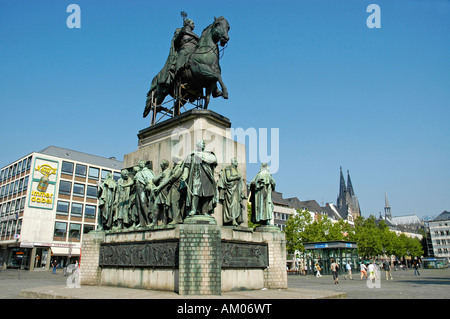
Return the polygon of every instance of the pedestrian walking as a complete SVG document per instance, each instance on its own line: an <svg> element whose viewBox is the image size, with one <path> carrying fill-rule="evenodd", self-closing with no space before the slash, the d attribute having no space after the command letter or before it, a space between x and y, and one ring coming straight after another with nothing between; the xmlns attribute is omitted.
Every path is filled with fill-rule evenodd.
<svg viewBox="0 0 450 319"><path fill-rule="evenodd" d="M414 270L414 276L416 276L416 272L418 276L420 276L419 269L419 264L417 260L415 260L413 264Z"/></svg>
<svg viewBox="0 0 450 319"><path fill-rule="evenodd" d="M331 259L332 264L331 262L330 268L332 272L335 285L339 283L338 275L339 265L333 260L335 259Z"/></svg>
<svg viewBox="0 0 450 319"><path fill-rule="evenodd" d="M373 280L377 279L377 277L376 273L377 267L375 261L371 262L373 263L369 263L368 269L369 275L369 279L373 281Z"/></svg>
<svg viewBox="0 0 450 319"><path fill-rule="evenodd" d="M360 265L360 266L361 279L362 281L364 276L367 280L367 266L363 263L365 262L361 262Z"/></svg>
<svg viewBox="0 0 450 319"><path fill-rule="evenodd" d="M351 281L352 279L353 281L352 275L352 271L350 261L348 261L346 265L347 275L344 276L344 279L348 279L346 278L349 277Z"/></svg>
<svg viewBox="0 0 450 319"><path fill-rule="evenodd" d="M391 267L389 261L386 259L383 264L386 275L386 280L389 280L389 277L392 281L393 279L391 271Z"/></svg>
<svg viewBox="0 0 450 319"><path fill-rule="evenodd" d="M56 269L58 264L56 259L55 258L52 264L53 269L52 273L55 274L56 274Z"/></svg>
<svg viewBox="0 0 450 319"><path fill-rule="evenodd" d="M316 262L315 267L316 273L316 277L322 277L322 275L320 273L321 269L322 270L318 262Z"/></svg>

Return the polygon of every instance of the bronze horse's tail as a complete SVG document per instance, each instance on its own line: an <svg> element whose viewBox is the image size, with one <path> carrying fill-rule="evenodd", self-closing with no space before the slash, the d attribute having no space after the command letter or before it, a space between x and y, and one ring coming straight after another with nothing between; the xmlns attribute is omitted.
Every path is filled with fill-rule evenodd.
<svg viewBox="0 0 450 319"><path fill-rule="evenodd" d="M152 107L152 97L151 99L152 94L152 90L150 90L147 94L147 96L145 108L143 114L144 119L149 113Z"/></svg>

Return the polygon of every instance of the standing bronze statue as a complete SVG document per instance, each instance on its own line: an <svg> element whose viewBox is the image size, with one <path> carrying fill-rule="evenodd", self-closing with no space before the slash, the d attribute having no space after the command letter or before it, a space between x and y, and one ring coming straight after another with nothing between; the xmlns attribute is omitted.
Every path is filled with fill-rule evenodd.
<svg viewBox="0 0 450 319"><path fill-rule="evenodd" d="M98 219L98 225L97 230L108 230L112 228L113 222L115 193L116 189L116 183L113 178L111 173L107 173L105 180L102 181L99 186L97 196L99 201L98 208L99 206Z"/></svg>
<svg viewBox="0 0 450 319"><path fill-rule="evenodd" d="M188 217L196 215L211 215L217 203L217 186L214 177L214 170L217 165L217 160L215 154L205 150L205 142L201 140L196 143L196 151L191 152L186 158L183 164L183 174L180 181L185 185L187 190L186 197L186 206L188 210Z"/></svg>
<svg viewBox="0 0 450 319"><path fill-rule="evenodd" d="M167 185L171 173L171 169L169 167L169 162L166 160L162 160L160 165L161 173L157 177L152 180L155 186L154 192L155 198L154 202L152 222L149 226L155 226L158 224L158 220L162 220L163 225L167 225L169 207L170 203L169 194L169 190ZM157 187L162 186L164 187Z"/></svg>
<svg viewBox="0 0 450 319"><path fill-rule="evenodd" d="M275 189L275 181L272 176L268 168L267 163L262 163L260 170L250 184L251 198L250 197L252 214L251 219L252 223L257 224L266 225L270 225L270 222L273 218L273 213L274 205L272 199L272 193Z"/></svg>
<svg viewBox="0 0 450 319"><path fill-rule="evenodd" d="M114 223L118 224L112 229L123 229L127 225L133 222L131 214L131 189L134 183L134 179L129 177L129 173L127 169L121 169L121 178L117 181L117 185L115 197L115 208Z"/></svg>
<svg viewBox="0 0 450 319"><path fill-rule="evenodd" d="M240 171L238 168L238 163L236 158L233 158L231 165L224 167L219 174L218 186L219 194L219 199L222 203L223 209L223 224L231 224L236 226L243 222L243 214L246 210L246 204L244 201L246 198L246 193L244 189L245 185Z"/></svg>
<svg viewBox="0 0 450 319"><path fill-rule="evenodd" d="M154 173L147 167L145 162L142 159L138 161L138 165L139 169L135 175L136 204L136 208L138 213L139 219L139 227L145 227L150 223L149 214L151 214L152 204L150 192L153 186Z"/></svg>
<svg viewBox="0 0 450 319"><path fill-rule="evenodd" d="M186 19L182 28L175 31L172 41L169 56L162 70L153 78L150 89L147 95L146 105L143 113L143 117L147 116L152 109L154 113L153 116L162 110L167 111L162 105L167 95L172 96L175 100L173 114L175 116L180 114L180 107L189 101L190 103L200 99L204 99L204 103L203 108L207 108L209 103L211 94L215 97L221 96L228 100L228 92L221 75L221 69L219 63L219 44L224 47L229 40L228 32L230 28L228 21L224 17L214 18L213 23L204 29L200 38L193 32L194 24L192 20ZM219 82L222 92L218 89L217 82Z"/></svg>
<svg viewBox="0 0 450 319"><path fill-rule="evenodd" d="M181 178L183 171L183 163L180 158L176 156L172 158L173 163L173 167L168 178L162 181L155 189L155 194L158 194L162 189L167 188L168 190L168 215L170 222L169 224L178 224L183 222L186 196L186 188L180 187L181 183Z"/></svg>

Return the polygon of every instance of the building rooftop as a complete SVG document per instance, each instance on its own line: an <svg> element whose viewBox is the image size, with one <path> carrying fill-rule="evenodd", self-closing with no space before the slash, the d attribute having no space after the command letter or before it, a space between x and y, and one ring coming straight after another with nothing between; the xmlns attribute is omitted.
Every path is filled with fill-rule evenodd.
<svg viewBox="0 0 450 319"><path fill-rule="evenodd" d="M55 146L48 146L48 147L38 152L38 153L61 158L67 160L82 162L98 166L110 168L116 170L122 170L123 162L116 159L114 157L108 158L103 157L72 150Z"/></svg>
<svg viewBox="0 0 450 319"><path fill-rule="evenodd" d="M434 219L431 221L438 221L449 220L450 218L450 212L446 211L443 212L438 216Z"/></svg>
<svg viewBox="0 0 450 319"><path fill-rule="evenodd" d="M393 217L392 218L390 221L393 225L405 225L416 224L421 223L421 222L418 216L414 214L415 215L409 215Z"/></svg>

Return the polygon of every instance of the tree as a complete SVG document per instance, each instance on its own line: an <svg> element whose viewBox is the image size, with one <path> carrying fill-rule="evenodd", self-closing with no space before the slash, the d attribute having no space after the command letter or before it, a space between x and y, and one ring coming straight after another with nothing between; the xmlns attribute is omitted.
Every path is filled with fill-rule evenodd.
<svg viewBox="0 0 450 319"><path fill-rule="evenodd" d="M383 249L382 238L381 240L380 232L377 226L375 221L375 217L371 215L369 218L365 219L362 217L358 217L355 222L355 229L354 240L357 242L359 255L368 258L372 258L382 253Z"/></svg>
<svg viewBox="0 0 450 319"><path fill-rule="evenodd" d="M289 253L293 253L297 250L304 252L303 242L305 242L304 232L308 224L312 222L312 218L308 210L301 210L297 209L296 213L292 214L288 219L285 224L285 230L284 230L286 238L286 246Z"/></svg>

